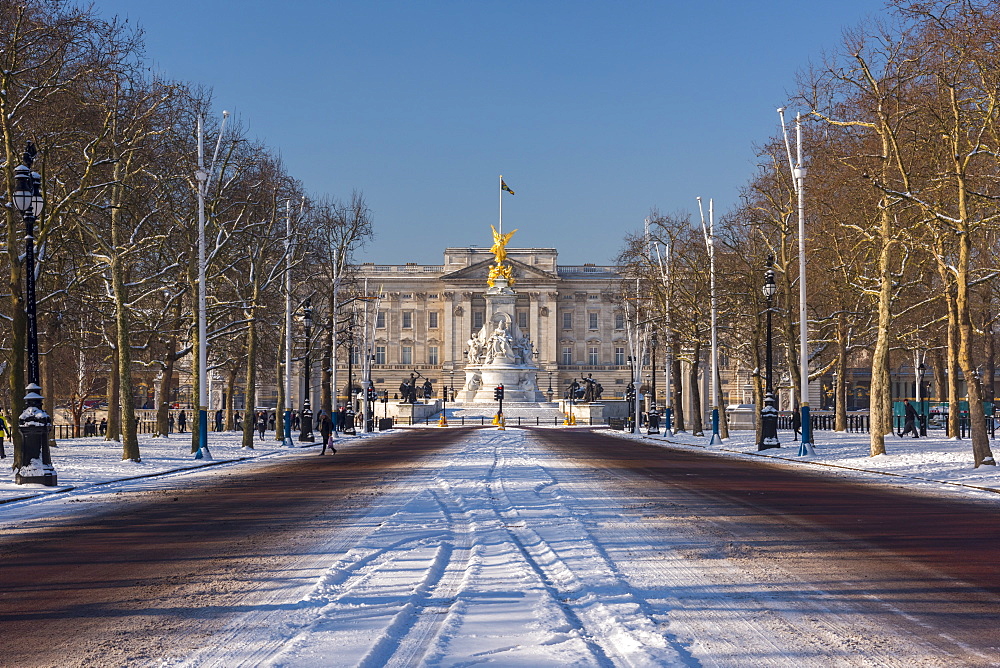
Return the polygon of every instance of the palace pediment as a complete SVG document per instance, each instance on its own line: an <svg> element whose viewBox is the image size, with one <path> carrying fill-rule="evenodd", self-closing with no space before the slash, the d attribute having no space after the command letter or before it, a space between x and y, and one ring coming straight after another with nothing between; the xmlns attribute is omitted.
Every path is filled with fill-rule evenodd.
<svg viewBox="0 0 1000 668"><path fill-rule="evenodd" d="M531 266L508 257L506 263L512 267L514 280L519 283L556 282L560 280L558 275ZM441 275L440 280L448 282L480 281L485 287L489 274L489 268L493 263L493 259L470 265L459 270Z"/></svg>

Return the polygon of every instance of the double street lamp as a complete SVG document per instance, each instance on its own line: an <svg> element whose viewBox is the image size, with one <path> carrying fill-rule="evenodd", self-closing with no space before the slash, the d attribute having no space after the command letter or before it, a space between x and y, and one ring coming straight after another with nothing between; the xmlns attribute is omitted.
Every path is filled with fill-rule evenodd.
<svg viewBox="0 0 1000 668"><path fill-rule="evenodd" d="M764 405L760 413L761 425L761 439L758 445L758 450L762 450L780 447L777 435L778 412L775 403L772 381L772 301L776 291L774 272L771 268L771 259L769 258L762 291L767 303L766 330L765 385Z"/></svg>
<svg viewBox="0 0 1000 668"><path fill-rule="evenodd" d="M25 397L25 407L19 418L19 430L21 434L21 455L19 465L15 470L15 483L20 484L40 484L54 487L57 483L57 476L51 460L48 444L48 434L52 418L43 410L39 368L35 285L34 225L43 208L44 203L41 193L41 176L31 169L37 151L32 143L28 142L23 158L23 163L15 168L13 202L21 214L25 227L25 259L24 266L26 297L27 343L27 362L28 380Z"/></svg>

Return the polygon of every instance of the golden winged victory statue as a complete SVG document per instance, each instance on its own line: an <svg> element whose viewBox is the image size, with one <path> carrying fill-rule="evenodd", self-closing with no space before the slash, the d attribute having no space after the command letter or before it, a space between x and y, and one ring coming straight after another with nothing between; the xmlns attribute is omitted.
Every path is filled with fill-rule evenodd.
<svg viewBox="0 0 1000 668"><path fill-rule="evenodd" d="M500 234L492 224L491 226L494 241L490 250L494 254L495 262L490 268L488 282L489 287L494 287L495 279L502 276L507 280L508 284L512 286L515 282L512 275L512 268L505 263L507 256L505 248L517 229L505 234Z"/></svg>

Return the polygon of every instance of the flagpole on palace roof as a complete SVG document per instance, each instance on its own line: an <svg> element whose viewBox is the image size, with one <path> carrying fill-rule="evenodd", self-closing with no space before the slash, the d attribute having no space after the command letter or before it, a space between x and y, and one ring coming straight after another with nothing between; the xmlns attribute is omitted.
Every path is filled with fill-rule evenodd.
<svg viewBox="0 0 1000 668"><path fill-rule="evenodd" d="M503 182L502 175L500 175L499 179L500 183L498 184L499 204L499 234L503 235L502 218L502 212L503 190L502 186Z"/></svg>

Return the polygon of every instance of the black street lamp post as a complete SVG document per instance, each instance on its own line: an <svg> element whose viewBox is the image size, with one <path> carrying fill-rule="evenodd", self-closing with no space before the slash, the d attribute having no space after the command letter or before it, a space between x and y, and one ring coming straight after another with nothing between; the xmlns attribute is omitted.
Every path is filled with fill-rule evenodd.
<svg viewBox="0 0 1000 668"><path fill-rule="evenodd" d="M28 142L23 158L23 164L15 168L14 205L21 213L25 227L25 258L24 267L26 298L27 342L27 362L28 380L25 397L25 407L19 418L19 430L21 434L21 455L15 473L15 484L40 484L54 487L57 483L57 476L51 460L48 444L48 434L52 418L43 410L39 370L35 285L34 225L43 208L43 202L40 186L42 177L31 169L36 153L34 145Z"/></svg>
<svg viewBox="0 0 1000 668"><path fill-rule="evenodd" d="M313 427L313 417L310 400L311 389L310 368L310 350L312 323L311 299L307 297L303 307L303 316L305 340L305 350L303 360L303 375L304 385L303 398L300 419L300 427L299 442L314 442Z"/></svg>
<svg viewBox="0 0 1000 668"><path fill-rule="evenodd" d="M758 450L762 450L780 447L777 434L778 413L775 404L772 381L772 301L777 288L774 279L774 272L771 268L771 259L769 259L762 290L767 302L766 331L765 382L765 390L764 405L760 413L761 425L761 439L758 445Z"/></svg>

